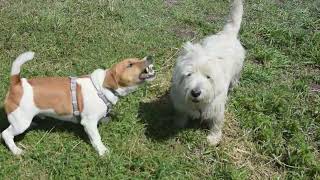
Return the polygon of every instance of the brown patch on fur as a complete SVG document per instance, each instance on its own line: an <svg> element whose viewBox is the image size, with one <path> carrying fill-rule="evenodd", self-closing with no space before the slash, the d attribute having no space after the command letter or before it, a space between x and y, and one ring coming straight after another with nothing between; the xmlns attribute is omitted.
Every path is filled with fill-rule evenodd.
<svg viewBox="0 0 320 180"><path fill-rule="evenodd" d="M106 76L103 83L104 87L110 88L115 90L116 89L120 87L126 87L136 85L142 82L139 78L140 74L145 70L146 66L146 61L137 59L138 58L133 58L131 59L127 59L119 63L114 65L106 72Z"/></svg>
<svg viewBox="0 0 320 180"><path fill-rule="evenodd" d="M21 83L19 78L19 83L16 78L18 77L20 76L15 75L16 77L12 76L11 79L11 85L9 90L7 94L5 99L4 106L6 113L9 114L15 110L19 106L21 98L22 98L23 91ZM15 82L15 84L12 83Z"/></svg>
<svg viewBox="0 0 320 180"><path fill-rule="evenodd" d="M110 70L106 72L106 75L103 83L104 87L112 89L116 90L115 89L119 88L118 82L115 75L117 73L114 70L116 69L110 69Z"/></svg>
<svg viewBox="0 0 320 180"><path fill-rule="evenodd" d="M70 79L67 77L45 77L43 78L38 78L27 80L31 85L33 89L34 99L36 106L40 109L53 109L57 115L69 115L73 114L70 86ZM83 109L83 102L81 88L78 84L77 87L77 92L78 108L81 113Z"/></svg>
<svg viewBox="0 0 320 180"><path fill-rule="evenodd" d="M15 75L12 75L10 78L10 86L13 86L21 82L20 79L20 78L19 74Z"/></svg>

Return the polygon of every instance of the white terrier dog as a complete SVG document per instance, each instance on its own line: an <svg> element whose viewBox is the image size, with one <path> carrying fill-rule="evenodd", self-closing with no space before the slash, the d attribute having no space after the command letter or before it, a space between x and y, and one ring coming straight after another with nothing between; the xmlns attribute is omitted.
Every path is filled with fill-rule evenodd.
<svg viewBox="0 0 320 180"><path fill-rule="evenodd" d="M237 84L240 74L245 56L245 51L240 42L237 38L243 14L243 7L242 0L234 0L232 7L232 11L228 20L222 31L216 34L203 39L202 42L194 44L187 42L184 47L184 51L178 59L174 70L171 91L170 95L178 116L175 120L176 125L183 127L186 125L188 118L197 119L207 123L210 129L210 134L206 137L210 145L217 145L222 137L222 129L224 118L225 105L229 88Z"/></svg>

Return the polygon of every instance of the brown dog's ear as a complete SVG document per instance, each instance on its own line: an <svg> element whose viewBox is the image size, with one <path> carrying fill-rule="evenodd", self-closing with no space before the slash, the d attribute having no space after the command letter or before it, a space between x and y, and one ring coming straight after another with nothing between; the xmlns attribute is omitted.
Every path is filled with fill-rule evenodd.
<svg viewBox="0 0 320 180"><path fill-rule="evenodd" d="M115 90L119 88L118 82L117 80L117 76L116 72L115 72L112 70L108 70L106 73L106 74L103 84L104 87L107 88Z"/></svg>

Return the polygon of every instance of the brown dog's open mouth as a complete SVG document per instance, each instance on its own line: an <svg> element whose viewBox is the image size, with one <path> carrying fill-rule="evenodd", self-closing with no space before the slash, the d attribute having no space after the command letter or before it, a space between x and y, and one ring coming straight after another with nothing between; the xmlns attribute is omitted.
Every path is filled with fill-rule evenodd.
<svg viewBox="0 0 320 180"><path fill-rule="evenodd" d="M139 79L143 81L149 81L154 79L155 77L155 71L153 69L153 64L150 64L150 65L146 67L142 73L140 74Z"/></svg>

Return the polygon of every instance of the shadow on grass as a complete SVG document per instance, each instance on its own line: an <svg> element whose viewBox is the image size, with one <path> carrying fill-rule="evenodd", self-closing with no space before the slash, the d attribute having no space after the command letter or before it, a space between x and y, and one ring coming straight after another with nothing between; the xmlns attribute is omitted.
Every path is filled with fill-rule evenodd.
<svg viewBox="0 0 320 180"><path fill-rule="evenodd" d="M177 135L181 131L189 129L206 129L206 127L200 126L200 122L196 120L192 121L193 120L189 121L186 128L180 129L174 126L174 121L175 115L173 107L169 97L169 93L167 92L162 96L158 98L154 101L148 102L141 102L139 108L139 115L141 122L145 124L146 128L145 135L153 140L162 141L169 139Z"/></svg>
<svg viewBox="0 0 320 180"><path fill-rule="evenodd" d="M173 123L174 113L172 105L169 98L169 94L167 93L159 98L158 97L155 101L147 102L141 102L139 108L139 116L141 120L146 126L146 128L145 135L150 138L155 140L159 140L159 141L168 139L171 137L175 136L178 132L179 130L174 127Z"/></svg>
<svg viewBox="0 0 320 180"><path fill-rule="evenodd" d="M36 116L33 120L31 125L27 131L26 131L22 134L15 137L15 141L19 141L22 140L25 135L26 134L30 131L37 130L46 132L50 131L51 132L67 132L75 135L76 136L81 138L85 142L90 144L90 142L82 126L82 125L69 122L64 122L56 119L50 118L41 119L37 117ZM0 133L6 129L9 125L6 114L3 107L1 107L0 110Z"/></svg>
<svg viewBox="0 0 320 180"><path fill-rule="evenodd" d="M0 132L1 132L6 129L9 125L9 123L7 119L7 117L5 111L3 107L1 107L0 110Z"/></svg>

